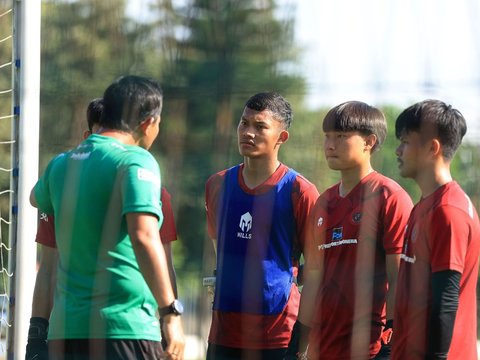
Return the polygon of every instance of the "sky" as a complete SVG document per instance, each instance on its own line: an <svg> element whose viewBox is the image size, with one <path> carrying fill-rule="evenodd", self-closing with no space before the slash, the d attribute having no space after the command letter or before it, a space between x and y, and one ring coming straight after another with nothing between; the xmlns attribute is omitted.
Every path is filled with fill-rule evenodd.
<svg viewBox="0 0 480 360"><path fill-rule="evenodd" d="M473 141L480 141L480 21L480 0L311 0L283 0L296 5L296 42L305 52L301 64L302 73L306 76L308 85L308 104L312 107L325 106L330 107L347 100L361 100L373 105L392 104L404 107L427 98L436 98L444 101L461 111L467 120L468 130L466 138Z"/></svg>
<svg viewBox="0 0 480 360"><path fill-rule="evenodd" d="M307 81L307 103L311 108L331 107L348 100L359 100L378 106L389 104L405 107L427 98L435 98L446 102L461 111L467 120L468 130L466 139L480 143L480 20L480 0L277 0L282 4L295 9L295 41L302 51L298 66ZM144 18L149 15L148 3L153 0L130 0L130 12ZM183 4L186 0L173 0L177 4Z"/></svg>

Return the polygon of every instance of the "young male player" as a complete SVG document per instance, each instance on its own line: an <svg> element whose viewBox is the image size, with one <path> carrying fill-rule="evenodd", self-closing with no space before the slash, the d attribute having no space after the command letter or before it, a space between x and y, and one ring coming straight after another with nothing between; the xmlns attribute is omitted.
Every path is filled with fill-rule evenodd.
<svg viewBox="0 0 480 360"><path fill-rule="evenodd" d="M292 113L290 105L279 93L257 93L246 102L237 130L239 152L245 158L243 163L213 175L206 184L206 204L209 235L212 239L217 255L216 285L211 327L208 341L207 360L231 359L283 359L297 315L300 294L294 281L298 268L298 261L303 249L306 232L306 220L318 195L316 187L301 175L278 161L279 147L288 140Z"/></svg>
<svg viewBox="0 0 480 360"><path fill-rule="evenodd" d="M449 359L477 360L477 324L476 287L478 275L478 260L480 248L480 226L477 213L469 198L452 177L450 171L450 164L466 132L466 122L459 111L439 100L425 100L409 107L400 114L396 122L396 135L401 142L396 151L401 176L411 178L418 184L422 194L420 201L415 206L408 221L398 280L395 317L395 327L392 354L392 360Z"/></svg>
<svg viewBox="0 0 480 360"><path fill-rule="evenodd" d="M170 359L182 359L184 343L179 308L171 286L164 252L161 247L157 228L163 218L160 206L160 181L158 165L147 150L157 136L162 102L161 89L155 81L136 76L125 76L112 83L104 93L104 112L101 122L101 133L92 135L75 149L52 160L32 192L31 203L47 213L54 213L56 221L55 232L59 257L55 298L50 319L49 340L49 358L54 359L154 359L164 356ZM158 303L168 345L164 355L160 343L160 330L155 314Z"/></svg>
<svg viewBox="0 0 480 360"><path fill-rule="evenodd" d="M41 246L41 255L32 302L32 317L30 321L29 335L26 350L26 360L48 360L47 340L49 319L53 303L53 293L56 281L56 268L58 261L58 254L56 248L54 221L54 216L40 213L36 241ZM164 220L160 229L160 237L166 254L171 283L176 297L177 293L176 279L171 246L171 242L177 240L177 233L171 203L171 196L166 189L162 186L161 197ZM103 99L97 97L88 104L86 115L88 129L83 134L84 139L100 130L100 118L103 111Z"/></svg>
<svg viewBox="0 0 480 360"><path fill-rule="evenodd" d="M321 194L315 206L312 217L313 239L306 257L306 271L299 316L302 332L301 350L305 349L309 327L311 328L308 344L308 359L340 360L382 358L388 358L389 343L393 321L395 287L405 225L412 206L409 196L397 183L375 171L371 164L372 153L380 148L386 136L386 121L381 111L360 101L349 101L334 107L327 114L323 122L325 156L329 167L340 172L342 180Z"/></svg>

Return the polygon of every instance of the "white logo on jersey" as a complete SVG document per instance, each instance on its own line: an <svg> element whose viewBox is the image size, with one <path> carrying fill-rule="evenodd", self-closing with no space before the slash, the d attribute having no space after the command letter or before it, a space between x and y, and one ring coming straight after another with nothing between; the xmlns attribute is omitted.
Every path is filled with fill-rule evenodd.
<svg viewBox="0 0 480 360"><path fill-rule="evenodd" d="M406 262L413 264L416 262L416 256L410 257L405 254L401 254L401 259L405 261Z"/></svg>
<svg viewBox="0 0 480 360"><path fill-rule="evenodd" d="M91 152L80 152L78 153L74 153L71 155L71 159L76 160L84 160L88 159L91 154Z"/></svg>
<svg viewBox="0 0 480 360"><path fill-rule="evenodd" d="M138 180L142 181L151 182L158 186L160 186L160 179L151 171L147 169L143 168L139 168L137 171L137 176Z"/></svg>
<svg viewBox="0 0 480 360"><path fill-rule="evenodd" d="M252 235L251 233L247 233L251 230L252 226L252 222L253 220L251 215L248 211L247 213L243 214L240 219L239 226L242 231L243 232L237 232L237 237L245 239L251 239Z"/></svg>
<svg viewBox="0 0 480 360"><path fill-rule="evenodd" d="M47 222L48 222L48 215L45 213L41 212L40 215L40 220Z"/></svg>
<svg viewBox="0 0 480 360"><path fill-rule="evenodd" d="M252 225L252 217L250 213L248 212L244 214L243 214L240 220L239 226L242 230L243 232L247 232L251 229Z"/></svg>

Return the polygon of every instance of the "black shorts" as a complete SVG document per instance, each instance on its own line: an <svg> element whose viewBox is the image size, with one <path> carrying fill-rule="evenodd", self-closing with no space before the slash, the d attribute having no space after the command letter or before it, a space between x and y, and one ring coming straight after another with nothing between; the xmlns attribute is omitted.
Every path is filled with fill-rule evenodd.
<svg viewBox="0 0 480 360"><path fill-rule="evenodd" d="M48 342L49 354L49 360L125 360L129 359L150 360L158 360L163 353L161 343L156 341L127 339L63 339L61 340L51 340Z"/></svg>

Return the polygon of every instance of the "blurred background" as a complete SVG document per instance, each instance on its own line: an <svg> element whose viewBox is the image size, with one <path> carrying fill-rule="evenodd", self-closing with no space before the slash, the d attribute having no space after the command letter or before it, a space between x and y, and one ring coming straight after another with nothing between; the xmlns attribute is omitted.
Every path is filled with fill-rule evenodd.
<svg viewBox="0 0 480 360"><path fill-rule="evenodd" d="M453 175L471 197L478 210L480 201L480 2L476 0L273 0L42 0L40 172L54 155L77 146L85 128L85 109L90 100L102 96L104 89L121 74L135 74L157 78L164 90L164 105L160 134L151 150L161 166L163 184L171 194L179 239L173 245L180 299L186 304L185 329L189 336L189 359L202 358L210 321L210 306L206 291L202 286L202 277L211 275L214 268L214 255L210 241L207 237L204 204L204 185L210 175L242 161L237 149L235 129L245 102L255 92L276 90L291 102L294 112L290 139L282 148L280 156L283 162L300 172L317 185L320 192L338 180L338 174L329 170L323 158L321 122L328 109L346 100L361 100L381 108L389 121L389 134L383 150L374 156L375 169L404 185L415 203L420 194L413 182L399 178L394 151L398 143L393 133L395 118L403 108L426 98L438 98L459 109L466 117L469 129L466 138L453 163ZM0 140L10 138L11 123L3 120L0 124ZM0 197L0 213L8 214L8 197ZM10 86L11 73L0 74L0 86ZM9 188L9 175L0 173L0 189ZM0 21L0 32L11 33L11 21ZM0 161L8 163L9 148L1 146ZM11 48L0 45L0 57L11 57ZM0 0L0 8L10 8L12 0ZM2 222L3 242L8 230ZM1 109L9 109L10 103L6 102Z"/></svg>

